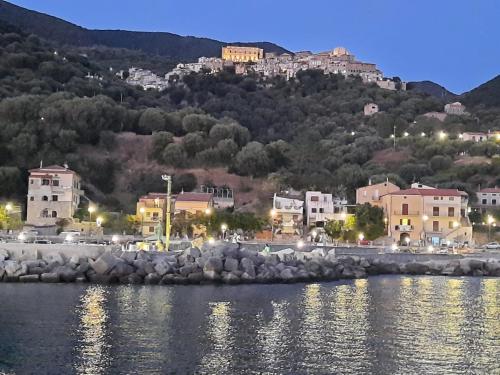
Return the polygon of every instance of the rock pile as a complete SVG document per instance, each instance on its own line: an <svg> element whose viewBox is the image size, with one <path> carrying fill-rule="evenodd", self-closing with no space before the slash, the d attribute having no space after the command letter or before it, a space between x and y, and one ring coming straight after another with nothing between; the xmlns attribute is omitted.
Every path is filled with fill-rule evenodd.
<svg viewBox="0 0 500 375"><path fill-rule="evenodd" d="M0 281L9 282L79 282L145 284L192 284L215 283L235 284L244 283L286 283L323 280L334 280L350 278L363 278L368 275L391 274L473 276L500 276L500 261L494 259L482 260L466 258L434 261L398 263L384 260L379 258L367 259L357 256L337 256L332 252L321 249L307 253L287 249L264 255L253 250L241 249L231 244L223 244L203 249L191 248L179 253L119 252L106 252L95 259L75 256L69 258L59 252L44 256L40 259L24 260L19 261L10 259L8 252L0 249Z"/></svg>

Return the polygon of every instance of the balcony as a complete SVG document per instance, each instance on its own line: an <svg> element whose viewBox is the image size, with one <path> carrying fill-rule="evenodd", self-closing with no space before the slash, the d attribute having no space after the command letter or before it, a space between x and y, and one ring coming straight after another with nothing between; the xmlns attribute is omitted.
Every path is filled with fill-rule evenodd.
<svg viewBox="0 0 500 375"><path fill-rule="evenodd" d="M409 232L414 230L414 227L411 225L395 225L395 231L405 232Z"/></svg>
<svg viewBox="0 0 500 375"><path fill-rule="evenodd" d="M420 215L420 211L416 210L409 210L405 211L401 210L394 210L393 213L394 215L405 216L418 216Z"/></svg>

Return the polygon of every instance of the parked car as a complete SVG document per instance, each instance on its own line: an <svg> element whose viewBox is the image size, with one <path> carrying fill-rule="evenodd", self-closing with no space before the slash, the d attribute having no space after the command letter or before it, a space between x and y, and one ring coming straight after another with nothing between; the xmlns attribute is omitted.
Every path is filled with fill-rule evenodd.
<svg viewBox="0 0 500 375"><path fill-rule="evenodd" d="M491 249L489 250L493 249L495 250L500 249L500 243L496 242L491 242L483 246L486 249Z"/></svg>
<svg viewBox="0 0 500 375"><path fill-rule="evenodd" d="M363 239L364 240L360 240L359 243L361 245L370 245L370 241L369 240Z"/></svg>
<svg viewBox="0 0 500 375"><path fill-rule="evenodd" d="M53 242L49 240L45 239L36 239L38 240L34 240L33 243L38 244L52 244Z"/></svg>

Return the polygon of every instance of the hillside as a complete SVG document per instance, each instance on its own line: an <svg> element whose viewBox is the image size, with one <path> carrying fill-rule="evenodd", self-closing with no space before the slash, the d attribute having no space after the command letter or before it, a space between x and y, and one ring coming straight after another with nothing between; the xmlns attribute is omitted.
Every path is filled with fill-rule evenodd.
<svg viewBox="0 0 500 375"><path fill-rule="evenodd" d="M407 82L407 89L412 91L429 95L443 100L448 102L454 100L458 95L455 94L449 91L444 87L438 84L431 81L420 81L416 82Z"/></svg>
<svg viewBox="0 0 500 375"><path fill-rule="evenodd" d="M62 45L70 45L80 47L86 47L103 46L115 48L122 48L142 51L149 54L165 56L177 60L193 60L202 56L219 56L221 52L221 46L231 44L262 47L266 52L274 52L283 53L288 51L281 47L269 42L239 43L241 42L225 42L211 39L188 36L181 36L176 34L164 32L140 32L120 30L90 30L55 17L20 7L5 1L0 0L0 20L16 26L25 32L34 34L46 39L57 42Z"/></svg>
<svg viewBox="0 0 500 375"><path fill-rule="evenodd" d="M500 107L500 75L499 75L487 82L462 95L460 99L468 106L478 106L480 105L486 107Z"/></svg>
<svg viewBox="0 0 500 375"><path fill-rule="evenodd" d="M458 186L470 192L479 185L486 187L500 184L500 143L495 141L478 144L458 141L459 132L498 129L500 116L496 111L472 110L473 116L450 116L442 122L421 115L442 109L442 102L432 97L412 92L383 90L374 84L365 84L358 78L324 74L317 70L300 71L294 80L272 79L263 80L257 76L239 76L227 70L215 75L193 74L162 92L142 90L128 85L90 54L84 56L78 48L57 46L32 35L28 35L0 22L0 198L25 201L27 171L43 161L44 165L67 163L82 176L86 193L89 198L110 210L130 212L137 197L145 192L165 189L158 175L167 170L174 174L174 191L191 190L210 179L215 183L226 183L236 190L244 209L262 209L270 192L281 188L314 189L345 195L353 202L354 190L368 181L391 179L403 187L416 180L443 187ZM363 115L364 104L377 103L381 112L369 117ZM465 156L477 157L479 163L457 164ZM395 152L391 137L395 126L397 139ZM448 135L444 140L436 136L442 130Z"/></svg>

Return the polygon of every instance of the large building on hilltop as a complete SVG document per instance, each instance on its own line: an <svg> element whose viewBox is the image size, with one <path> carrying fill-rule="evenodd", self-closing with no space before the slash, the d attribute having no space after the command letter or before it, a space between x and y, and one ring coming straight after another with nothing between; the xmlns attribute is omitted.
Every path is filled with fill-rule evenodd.
<svg viewBox="0 0 500 375"><path fill-rule="evenodd" d="M83 194L80 176L66 166L52 165L30 170L27 199L27 224L35 226L51 226L55 225L58 219L72 219L80 203L80 199Z"/></svg>
<svg viewBox="0 0 500 375"><path fill-rule="evenodd" d="M227 46L222 48L222 59L231 61L236 62L255 62L264 58L264 53L263 49L257 47L235 46Z"/></svg>

